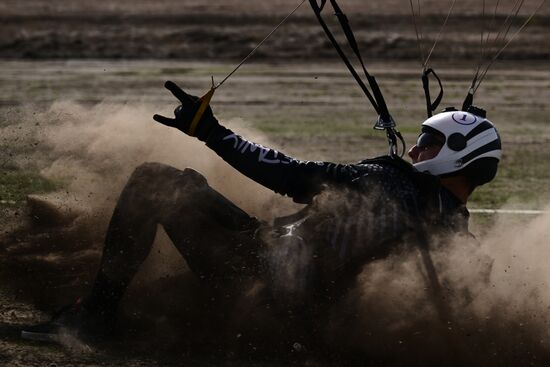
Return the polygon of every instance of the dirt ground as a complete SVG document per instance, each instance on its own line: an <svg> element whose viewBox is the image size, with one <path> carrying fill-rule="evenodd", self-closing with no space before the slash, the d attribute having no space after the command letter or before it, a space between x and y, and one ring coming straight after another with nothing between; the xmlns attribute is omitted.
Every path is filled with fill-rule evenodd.
<svg viewBox="0 0 550 367"><path fill-rule="evenodd" d="M456 250L434 255L452 288L460 323L446 326L460 341L441 342L430 316L434 313L425 296L426 283L415 257L374 264L363 271L358 290L361 309L339 304L347 317L333 317L320 334L331 347L324 353L281 334L277 319L248 312L248 321L219 330L220 320L236 316L213 304L161 230L154 249L124 300L115 340L90 345L67 337L60 346L22 341L19 336L22 326L46 320L53 311L87 292L95 274L109 217L121 187L135 166L144 161L160 161L181 168L192 166L207 176L211 185L249 212L267 221L300 208L235 173L203 146L152 122L152 113L170 114L174 107L173 98L161 85L170 78L198 96L208 89L211 75L219 82L236 62L297 3L290 0L265 2L227 1L20 1L0 1L0 173L6 177L17 176L28 185L38 175L58 185L55 192L1 198L0 209L0 366L280 366L289 364L315 366L356 365L389 366L446 365L437 350L455 344L463 365L546 366L550 362L547 267L548 216L521 218L472 216L472 231L480 235L481 251L495 259L488 289L467 279L479 250ZM371 129L374 113L328 45L306 5L259 52L257 56L216 93L212 105L220 120L249 138L302 159L350 162L386 153L386 139ZM547 41L550 11L547 5L539 17L511 46L481 87L475 103L486 108L500 131L505 149L500 175L493 184L483 188L472 198L469 207L545 209L550 197L548 182L550 74L547 63L550 47ZM357 31L358 40L410 147L425 115L419 78L418 48L406 0L341 2ZM434 66L446 83L444 105L460 105L476 66L469 61L478 59L480 23L482 19L479 0L463 1L459 3L434 57ZM424 30L433 39L448 4L423 0ZM503 1L496 20L502 22L513 1ZM478 299L453 284L458 279L474 292L483 289ZM536 3L527 1L522 17L532 11ZM464 299L480 300L463 305Z"/></svg>

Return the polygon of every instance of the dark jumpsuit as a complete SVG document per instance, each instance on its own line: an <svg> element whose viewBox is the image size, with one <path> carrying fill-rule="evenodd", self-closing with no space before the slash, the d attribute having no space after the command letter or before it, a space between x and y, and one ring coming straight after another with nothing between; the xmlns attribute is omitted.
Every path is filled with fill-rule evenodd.
<svg viewBox="0 0 550 367"><path fill-rule="evenodd" d="M237 170L260 184L307 206L295 215L276 220L274 225L268 226L250 216L208 185L205 177L191 169L180 170L158 163L146 163L136 168L122 192L109 225L99 273L90 297L91 303L115 308L129 283L151 250L158 224L162 225L192 271L199 277L208 281L245 276L262 277L271 286L275 299L301 301L314 294L329 299L348 288L363 265L373 259L384 255L422 230L433 227L452 232L467 232L468 212L459 200L439 184L438 177L418 172L408 163L398 158L382 157L363 161L356 164L337 164L325 162L298 161L281 153L246 140L222 126L216 126L205 144Z"/></svg>

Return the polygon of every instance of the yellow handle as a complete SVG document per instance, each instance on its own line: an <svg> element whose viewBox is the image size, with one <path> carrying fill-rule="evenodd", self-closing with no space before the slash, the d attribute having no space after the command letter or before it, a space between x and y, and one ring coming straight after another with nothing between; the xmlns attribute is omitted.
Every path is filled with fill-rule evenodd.
<svg viewBox="0 0 550 367"><path fill-rule="evenodd" d="M201 104L194 117L190 125L189 131L189 135L194 136L198 125L207 107L208 107L213 95L215 91L215 87L212 87L206 94L199 99L201 103Z"/></svg>

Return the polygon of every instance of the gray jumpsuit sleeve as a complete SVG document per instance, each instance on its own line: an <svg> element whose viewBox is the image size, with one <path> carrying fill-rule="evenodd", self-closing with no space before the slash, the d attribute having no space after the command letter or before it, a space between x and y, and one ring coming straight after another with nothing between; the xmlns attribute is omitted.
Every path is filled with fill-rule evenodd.
<svg viewBox="0 0 550 367"><path fill-rule="evenodd" d="M351 182L357 173L352 165L345 165L326 162L302 161L295 159L275 150L247 140L236 134L232 131L222 126L216 126L215 130L210 135L206 144L230 165L246 176L264 186L280 194L292 197L295 202L307 204L311 202L312 198L320 192L324 184L334 184Z"/></svg>

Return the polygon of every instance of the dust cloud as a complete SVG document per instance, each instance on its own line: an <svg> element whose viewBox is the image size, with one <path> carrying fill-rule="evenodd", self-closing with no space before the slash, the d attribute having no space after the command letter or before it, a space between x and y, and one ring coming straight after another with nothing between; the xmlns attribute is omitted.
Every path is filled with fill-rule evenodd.
<svg viewBox="0 0 550 367"><path fill-rule="evenodd" d="M144 162L155 161L171 165L177 168L193 167L207 177L210 184L248 210L257 211L268 199L267 191L233 170L200 142L174 129L163 126L152 120L152 114L160 112L158 107L142 105L124 105L103 103L90 107L71 102L56 102L45 112L32 114L32 120L40 124L37 128L33 124L23 125L23 129L32 129L39 143L32 157L33 161L41 167L41 173L46 177L68 183L68 191L88 205L94 206L103 201L116 199L124 183L135 167ZM169 116L172 112L174 106L166 106L162 113ZM246 198L240 194L244 188L247 193ZM230 120L227 126L236 126Z"/></svg>
<svg viewBox="0 0 550 367"><path fill-rule="evenodd" d="M470 365L477 366L548 365L550 361L550 269L547 264L550 253L550 214L546 213L528 222L519 224L505 217L500 218L478 243L464 237L433 247L431 253L443 291L435 296L418 251L414 247L366 265L359 277L355 288L331 310L324 328L317 331L317 337L346 358L355 355L388 365ZM156 124L150 117L155 113L169 115L173 106L165 106L163 110L147 105L124 105L103 103L90 107L71 102L56 102L47 111L28 113L17 125L2 128L2 137L25 136L27 140L36 142L35 147L13 162L23 167L35 165L45 177L66 183L66 192L82 211L103 213L108 216L124 183L136 166L145 161L157 161L180 168L193 167L207 177L210 184L247 211L262 218L272 217L289 208L282 200L273 201L273 195L236 172L201 143L173 129ZM262 141L256 134L248 132L230 122L223 122L249 138ZM443 315L434 297L441 297L447 306ZM171 250L165 250L166 258L171 258ZM147 269L153 273L155 266L148 264ZM159 241L169 243L165 235Z"/></svg>
<svg viewBox="0 0 550 367"><path fill-rule="evenodd" d="M327 335L329 341L349 353L360 350L372 358L393 365L405 365L512 366L523 365L546 366L550 361L550 270L548 266L550 227L550 212L526 222L518 223L518 219L503 215L482 239L477 241L461 236L448 243L439 243L431 248L431 257L435 265L442 291L436 295L418 250L413 248L366 265L353 292L334 309ZM446 307L438 307L438 300L442 300Z"/></svg>
<svg viewBox="0 0 550 367"><path fill-rule="evenodd" d="M265 189L234 170L201 142L175 129L158 124L151 118L155 112L171 116L175 105L155 106L144 104L123 104L104 102L91 106L69 101L57 101L45 109L39 106L31 107L21 112L13 112L8 116L10 124L0 128L1 143L9 154L8 162L0 162L7 169L18 168L21 172L39 171L42 176L60 184L61 190L49 194L33 195L29 198L30 217L34 226L17 229L0 240L7 243L0 255L15 257L5 268L14 269L13 288L26 288L30 301L44 309L55 308L82 296L83 287L88 287L96 271L104 238L110 217L123 186L136 167L145 162L160 162L181 169L192 167L208 178L209 184L252 215L261 216L265 220L291 207ZM157 237L151 261L145 262L139 283L146 287L153 287L160 278L187 271L186 266L162 229ZM42 280L52 276L54 285L68 288L63 294L55 291L50 283L31 281L34 275L25 273L24 268L41 269ZM225 125L262 142L262 137L240 126L242 121L223 121ZM70 218L51 219L53 215Z"/></svg>

